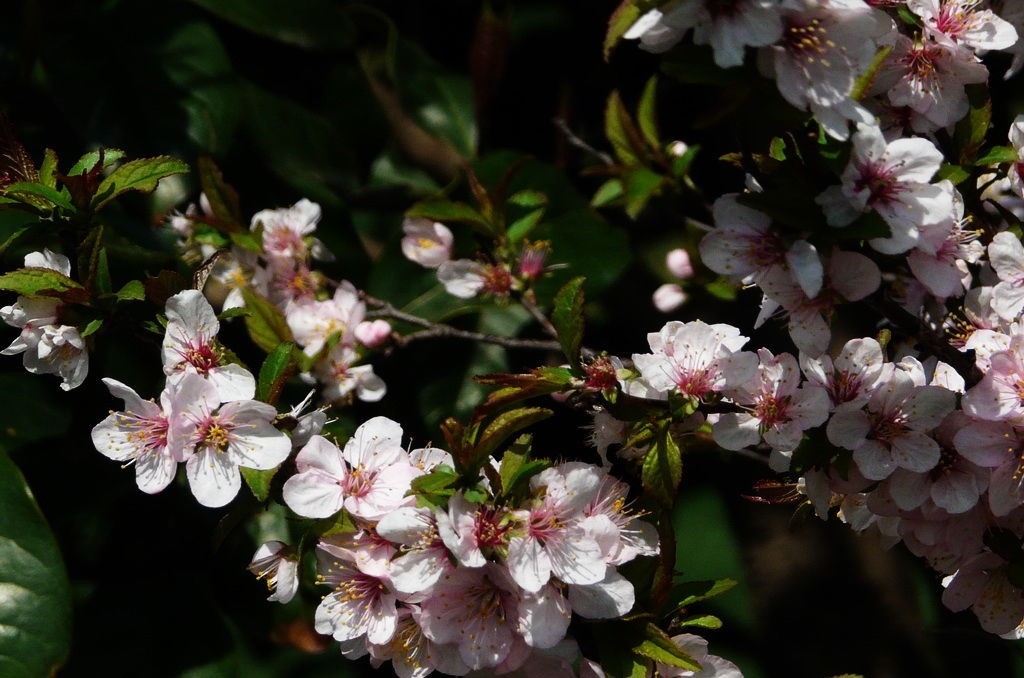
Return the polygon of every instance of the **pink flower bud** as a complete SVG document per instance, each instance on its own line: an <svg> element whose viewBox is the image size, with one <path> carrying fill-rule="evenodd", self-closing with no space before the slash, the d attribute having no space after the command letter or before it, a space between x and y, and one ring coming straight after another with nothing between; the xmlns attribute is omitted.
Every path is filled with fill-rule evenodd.
<svg viewBox="0 0 1024 678"><path fill-rule="evenodd" d="M656 308L663 313L669 313L675 310L684 304L689 297L679 285L669 283L661 286L653 293L653 302Z"/></svg>
<svg viewBox="0 0 1024 678"><path fill-rule="evenodd" d="M691 278L694 274L694 269L688 251L679 247L668 252L666 256L666 265L670 273L677 278L683 280Z"/></svg>
<svg viewBox="0 0 1024 678"><path fill-rule="evenodd" d="M369 348L373 348L378 346L385 342L390 336L392 329L388 321L378 320L360 322L356 327L354 331L355 336L358 341Z"/></svg>

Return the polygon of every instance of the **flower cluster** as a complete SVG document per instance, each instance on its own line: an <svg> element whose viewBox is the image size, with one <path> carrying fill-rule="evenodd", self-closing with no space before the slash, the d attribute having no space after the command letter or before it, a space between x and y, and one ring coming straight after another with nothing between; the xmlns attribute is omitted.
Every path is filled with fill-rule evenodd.
<svg viewBox="0 0 1024 678"><path fill-rule="evenodd" d="M361 400L371 402L380 400L387 393L385 384L364 361L367 351L387 341L391 333L390 325L384 320L366 320L366 307L355 288L348 282L333 284L312 266L314 261L331 261L334 257L313 234L321 217L320 205L304 199L287 208L263 210L252 217L248 237L228 240L210 226L209 210L202 195L199 210L190 205L185 214L171 217L168 224L182 238L181 249L205 261L210 271L203 291L221 304L223 310L244 307L246 294L272 303L281 312L295 340L309 360L309 368L302 376L307 382L321 384L323 398L331 401L342 400L353 395Z"/></svg>
<svg viewBox="0 0 1024 678"><path fill-rule="evenodd" d="M322 436L313 435L295 457L296 473L283 482L284 503L300 517L323 519L344 515L352 522L349 529L324 533L316 548L318 582L331 588L316 610L315 629L336 639L349 658L369 654L375 665L391 660L398 676L424 676L436 670L456 676L484 668L504 674L533 661L550 661L545 651L575 647L565 636L572 614L591 619L617 618L634 607L634 587L616 569L637 557L658 554L657 531L629 506L628 487L600 468L575 461L546 468L529 479L527 492L518 500L497 502L484 475L475 490L458 490L442 505L417 502L412 481L431 473L450 473L454 461L448 453L436 448L404 450L400 424L380 416L363 423L341 449ZM268 543L256 553L251 569L271 584L272 598L287 603L296 589L296 555L281 543Z"/></svg>
<svg viewBox="0 0 1024 678"><path fill-rule="evenodd" d="M0 318L6 323L21 330L19 336L1 354L6 355L22 354L25 369L32 374L57 374L62 380L60 387L67 392L83 383L88 373L88 353L84 338L77 327L63 323L61 319L62 302L54 297L19 296L14 304L0 308ZM45 250L25 255L24 263L25 269L39 269L56 272L65 277L70 276L70 261L66 256Z"/></svg>
<svg viewBox="0 0 1024 678"><path fill-rule="evenodd" d="M274 407L254 400L256 380L243 366L228 362L216 339L220 326L214 311L201 292L187 289L168 299L166 309L167 321L163 344L163 366L167 381L158 402L141 398L132 388L111 378L102 379L112 394L124 401L124 411L112 412L92 430L92 443L104 456L135 466L137 486L146 493L162 492L174 479L178 463L185 463L189 485L199 503L212 507L224 506L236 496L241 486L240 467L266 471L280 465L289 455L296 440L274 426L278 413Z"/></svg>

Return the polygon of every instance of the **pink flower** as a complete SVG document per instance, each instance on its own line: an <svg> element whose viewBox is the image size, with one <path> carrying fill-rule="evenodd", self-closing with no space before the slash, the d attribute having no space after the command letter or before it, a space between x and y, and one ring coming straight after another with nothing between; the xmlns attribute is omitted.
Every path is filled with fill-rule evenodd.
<svg viewBox="0 0 1024 678"><path fill-rule="evenodd" d="M1021 396L1024 391L1024 334L1014 334L1006 351L993 352L989 358L989 368L980 382L968 391L963 399L963 408L966 413L974 418L992 421L1000 421L1007 420L1024 423L1024 401Z"/></svg>
<svg viewBox="0 0 1024 678"><path fill-rule="evenodd" d="M852 450L854 460L865 477L871 480L884 480L898 467L921 473L931 470L939 463L941 456L939 444L925 433L935 427L955 408L955 393L939 386L916 386L911 375L901 370L894 370L883 384L879 385L868 402L866 412L859 404L849 403L839 406L828 423L827 434L832 444Z"/></svg>
<svg viewBox="0 0 1024 678"><path fill-rule="evenodd" d="M1017 161L1011 164L1007 174L1010 186L1017 195L1024 197L1024 180L1021 175L1024 168L1024 115L1018 115L1012 123L1008 132L1008 138L1013 148L1017 155Z"/></svg>
<svg viewBox="0 0 1024 678"><path fill-rule="evenodd" d="M778 233L771 229L771 219L763 213L740 204L737 199L740 194L726 194L715 201L713 208L715 228L702 239L699 248L701 260L706 266L717 273L746 281L758 279L774 267L784 264L786 249Z"/></svg>
<svg viewBox="0 0 1024 678"><path fill-rule="evenodd" d="M1010 23L1002 19L989 9L972 0L907 0L907 7L922 19L927 30L933 34L940 34L951 40L964 45L974 50L1000 50L1009 48L1017 42L1017 31Z"/></svg>
<svg viewBox="0 0 1024 678"><path fill-rule="evenodd" d="M448 552L438 532L436 520L430 510L425 508L400 507L381 518L376 527L377 534L389 541L400 545L401 554L391 562L389 576L395 589L404 593L417 593L433 586L445 572L450 571Z"/></svg>
<svg viewBox="0 0 1024 678"><path fill-rule="evenodd" d="M398 598L386 579L360 572L350 561L337 558L332 553L318 548L317 555L318 581L332 588L331 592L324 596L315 613L315 627L318 633L330 635L337 641L351 641L365 638L366 642L379 645L387 643L394 637L398 624Z"/></svg>
<svg viewBox="0 0 1024 678"><path fill-rule="evenodd" d="M343 452L321 436L314 436L296 457L297 474L285 481L283 496L287 506L300 515L312 518L325 518L335 514L343 507L354 516L368 520L376 520L401 506L410 505L415 499L404 496L414 478L422 473L410 463L408 455L401 446L402 429L398 424L384 417L374 417L360 426L346 444Z"/></svg>
<svg viewBox="0 0 1024 678"><path fill-rule="evenodd" d="M439 280L443 285L448 293L457 297L467 299L475 297L484 290L486 283L487 270L483 264L469 259L460 259L443 262L438 268L437 275Z"/></svg>
<svg viewBox="0 0 1024 678"><path fill-rule="evenodd" d="M739 350L749 339L740 335L737 328L723 324L709 325L698 320L689 323L669 322L657 333L647 334L652 354L633 354L633 361L645 381L656 391L664 393L677 389L680 393L698 398L736 386L750 379L756 371L757 359L755 354Z"/></svg>
<svg viewBox="0 0 1024 678"><path fill-rule="evenodd" d="M653 556L659 554L659 541L657 532L653 525L640 519L641 514L630 509L628 498L628 485L605 473L591 500L583 509L584 517L580 523L600 544L605 561L610 565L620 565L640 556Z"/></svg>
<svg viewBox="0 0 1024 678"><path fill-rule="evenodd" d="M342 344L351 346L355 340L354 329L363 321L366 311L365 304L360 300L356 287L344 280L337 288L332 298L321 301L309 300L300 301L286 307L286 319L297 343L303 347L303 352L312 357L318 355L333 335L340 335Z"/></svg>
<svg viewBox="0 0 1024 678"><path fill-rule="evenodd" d="M223 354L215 342L220 326L212 307L199 290L184 290L169 298L166 305L167 324L163 342L163 355L164 373L173 379L178 379L187 374L197 374L209 380L216 390L220 402L251 399L255 393L255 377L240 365L224 363Z"/></svg>
<svg viewBox="0 0 1024 678"><path fill-rule="evenodd" d="M366 402L377 402L383 398L387 390L385 382L373 372L373 365L355 365L359 358L355 349L345 344L336 344L325 357L314 365L314 373L318 381L324 385L322 395L326 401L340 401L354 391L359 400Z"/></svg>
<svg viewBox="0 0 1024 678"><path fill-rule="evenodd" d="M975 421L955 433L954 443L960 454L975 464L992 470L988 490L989 506L995 516L1006 516L1024 503L1024 442L1018 429L1006 422L991 422Z"/></svg>
<svg viewBox="0 0 1024 678"><path fill-rule="evenodd" d="M402 252L406 258L426 268L436 269L444 263L450 260L454 238L452 232L444 225L424 218L410 217L404 220L402 226L404 234L401 243Z"/></svg>
<svg viewBox="0 0 1024 678"><path fill-rule="evenodd" d="M427 638L423 632L419 621L422 615L418 607L410 606L400 609L396 630L390 641L384 644L369 644L368 649L375 667L387 660L392 661L392 669L399 678L423 678L436 670L449 675L462 676L471 670L460 659L459 654L454 646L437 644Z"/></svg>
<svg viewBox="0 0 1024 678"><path fill-rule="evenodd" d="M521 525L511 536L506 560L512 579L527 592L536 593L548 582L552 575L568 584L592 584L602 580L606 572L606 566L599 542L601 537L589 534L581 524L584 509L593 498L601 482L603 473L596 467L581 463L567 463L543 471L531 479L530 486L534 495L529 508L514 512Z"/></svg>
<svg viewBox="0 0 1024 678"><path fill-rule="evenodd" d="M968 560L954 574L943 581L945 588L942 598L943 604L952 611L960 611L971 608L983 629L991 633L999 635L1015 630L1024 618L1024 596L1008 579L1007 564L1002 558L992 552L984 552Z"/></svg>
<svg viewBox="0 0 1024 678"><path fill-rule="evenodd" d="M551 250L549 242L540 241L542 242L527 243L522 249L517 267L519 275L527 279L535 279L544 273L546 262Z"/></svg>
<svg viewBox="0 0 1024 678"><path fill-rule="evenodd" d="M1015 320L1024 307L1024 247L1016 236L1009 232L1002 232L995 235L988 247L989 262L1001 281L992 290L991 308L1001 317L1007 320Z"/></svg>
<svg viewBox="0 0 1024 678"><path fill-rule="evenodd" d="M508 512L500 507L482 506L466 500L460 491L449 499L447 511L438 508L435 513L438 531L445 545L459 563L467 567L482 567L488 560L488 556L505 551L513 528Z"/></svg>
<svg viewBox="0 0 1024 678"><path fill-rule="evenodd" d="M827 355L814 358L801 354L800 363L804 373L808 379L826 390L833 409L841 404L849 402L866 403L883 375L884 357L880 346L874 338L860 338L848 341L834 361Z"/></svg>
<svg viewBox="0 0 1024 678"><path fill-rule="evenodd" d="M694 277L694 268L688 252L682 248L675 248L667 253L666 258L666 265L671 275L681 280L685 280Z"/></svg>
<svg viewBox="0 0 1024 678"><path fill-rule="evenodd" d="M354 333L356 338L360 343L369 348L374 348L379 346L388 340L392 331L391 325L385 320L376 319L372 321L363 321L356 326Z"/></svg>
<svg viewBox="0 0 1024 678"><path fill-rule="evenodd" d="M269 601L274 601L285 604L291 601L297 592L299 583L298 574L298 562L291 547L281 541L269 541L259 547L247 569L259 579L264 580L270 592Z"/></svg>
<svg viewBox="0 0 1024 678"><path fill-rule="evenodd" d="M133 389L113 379L104 378L103 381L113 396L123 399L125 406L124 411L112 413L92 429L92 441L97 450L109 458L135 465L136 481L140 490L150 494L162 491L173 481L178 462L185 460L184 450L178 440L171 446L169 435L170 421L175 415L174 411L177 405L177 387L169 384L160 396L160 404L142 399Z"/></svg>
<svg viewBox="0 0 1024 678"><path fill-rule="evenodd" d="M314 232L321 217L321 209L319 205L303 198L291 207L261 211L252 217L251 230L256 230L261 224L263 228L262 244L264 252L268 258L290 265L304 261L310 252L305 239Z"/></svg>
<svg viewBox="0 0 1024 678"><path fill-rule="evenodd" d="M172 444L179 440L184 444L187 456L186 470L191 490L200 504L210 507L224 506L236 496L241 486L240 467L268 470L280 465L291 453L291 443L287 435L273 426L277 411L272 406L252 400L235 400L218 407L222 401L212 383L196 375L185 374L178 383L177 399L182 404L180 416L176 418L170 431Z"/></svg>
<svg viewBox="0 0 1024 678"><path fill-rule="evenodd" d="M953 194L953 212L948 219L936 224L924 224L920 229L920 241L908 256L907 262L914 276L934 295L942 299L963 294L965 289L970 287L971 275L966 265L976 263L984 253L984 247L976 240L981 232L965 230L964 210L962 197L947 181L939 183Z"/></svg>
<svg viewBox="0 0 1024 678"><path fill-rule="evenodd" d="M670 313L683 305L688 299L688 295L680 286L673 283L670 283L659 286L652 295L652 301L655 307L662 313Z"/></svg>

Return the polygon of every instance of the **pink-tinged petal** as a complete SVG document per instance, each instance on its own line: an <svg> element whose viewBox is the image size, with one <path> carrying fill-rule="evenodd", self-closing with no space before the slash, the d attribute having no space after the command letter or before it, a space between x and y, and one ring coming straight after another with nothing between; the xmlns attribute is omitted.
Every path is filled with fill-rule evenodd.
<svg viewBox="0 0 1024 678"><path fill-rule="evenodd" d="M923 474L911 472L904 469L897 469L892 475L889 482L889 491L892 498L900 509L907 511L917 508L929 497L930 485L928 477Z"/></svg>
<svg viewBox="0 0 1024 678"><path fill-rule="evenodd" d="M423 474L415 467L402 461L383 468L379 473L366 494L362 496L349 495L345 503L346 509L354 515L369 520L377 520L400 506L414 504L416 499L406 495L411 486L412 480Z"/></svg>
<svg viewBox="0 0 1024 678"><path fill-rule="evenodd" d="M539 540L531 537L514 537L510 540L506 562L509 572L514 581L527 592L537 592L547 583L551 575L552 564L547 552L541 544ZM594 543L595 549L599 552L599 547Z"/></svg>
<svg viewBox="0 0 1024 678"><path fill-rule="evenodd" d="M980 595L972 608L982 628L990 633L1000 635L1011 631L1019 625L1024 617L1024 598L1019 590L1009 582L1004 572L997 572L990 575Z"/></svg>
<svg viewBox="0 0 1024 678"><path fill-rule="evenodd" d="M878 266L869 258L859 253L835 250L831 258L829 272L830 286L844 298L849 301L857 301L864 298L877 290L881 283L881 276Z"/></svg>
<svg viewBox="0 0 1024 678"><path fill-rule="evenodd" d="M1017 453L1019 442L1011 424L998 422L983 422L973 421L970 425L958 430L954 437L954 444L958 452L968 460L982 467L993 468L1000 466L1009 458Z"/></svg>
<svg viewBox="0 0 1024 678"><path fill-rule="evenodd" d="M132 432L119 426L119 420L123 415L119 413L112 413L92 429L91 436L95 448L103 455L116 461L126 461L136 455L136 445L131 438Z"/></svg>
<svg viewBox="0 0 1024 678"><path fill-rule="evenodd" d="M549 556L551 573L565 583L586 585L601 581L605 576L607 569L600 546L580 528L576 527L567 530L546 542L544 546Z"/></svg>
<svg viewBox="0 0 1024 678"><path fill-rule="evenodd" d="M890 450L874 440L866 442L854 451L853 458L864 477L870 480L884 480L896 469L897 465Z"/></svg>
<svg viewBox="0 0 1024 678"><path fill-rule="evenodd" d="M614 569L610 568L601 582L590 585L568 587L568 597L571 608L576 614L589 619L610 619L625 615L632 609L635 602L635 593L633 585Z"/></svg>
<svg viewBox="0 0 1024 678"><path fill-rule="evenodd" d="M939 386L924 386L916 389L908 399L902 409L908 415L908 424L918 430L925 430L937 427L948 414L956 407L956 393Z"/></svg>
<svg viewBox="0 0 1024 678"><path fill-rule="evenodd" d="M397 620L396 597L391 594L384 594L374 603L368 616L366 628L367 641L376 644L384 644L391 640L397 628Z"/></svg>
<svg viewBox="0 0 1024 678"><path fill-rule="evenodd" d="M256 383L254 376L239 364L229 364L209 370L207 377L214 386L223 402L252 399L255 395Z"/></svg>
<svg viewBox="0 0 1024 678"><path fill-rule="evenodd" d="M214 508L226 505L236 496L241 486L241 479L238 467L227 455L208 449L204 449L186 462L186 471L192 493L200 504Z"/></svg>
<svg viewBox="0 0 1024 678"><path fill-rule="evenodd" d="M945 589L942 595L943 606L954 612L958 612L968 609L980 596L985 584L985 577L981 572L967 568L966 564L960 570L943 582Z"/></svg>
<svg viewBox="0 0 1024 678"><path fill-rule="evenodd" d="M870 418L860 405L851 403L839 406L833 414L826 428L827 437L832 444L847 449L854 450L863 445L871 428L871 422Z"/></svg>
<svg viewBox="0 0 1024 678"><path fill-rule="evenodd" d="M992 471L988 493L990 508L995 516L1005 516L1024 504L1024 479L1019 475L1018 466L1013 460L1009 460L1005 463Z"/></svg>
<svg viewBox="0 0 1024 678"><path fill-rule="evenodd" d="M935 440L925 434L914 431L907 431L905 434L891 441L892 457L899 467L920 473L923 473L932 469L937 465L941 457L941 450Z"/></svg>
<svg viewBox="0 0 1024 678"><path fill-rule="evenodd" d="M68 257L62 254L53 252L46 247L40 252L33 252L25 255L24 260L24 266L32 268L43 268L55 271L61 273L66 276L70 276L70 261Z"/></svg>
<svg viewBox="0 0 1024 678"><path fill-rule="evenodd" d="M401 445L402 431L400 424L383 416L377 416L360 425L346 444L343 451L343 457L353 467L364 466L368 468L378 468L392 464L404 458L406 454Z"/></svg>
<svg viewBox="0 0 1024 678"><path fill-rule="evenodd" d="M209 340L216 336L219 330L219 322L212 307L200 291L190 289L181 291L168 299L165 310L168 323L164 342L165 366L167 366L168 348L181 341L193 341L197 339ZM175 351L171 356L174 365L180 360L180 355Z"/></svg>
<svg viewBox="0 0 1024 678"><path fill-rule="evenodd" d="M283 498L287 506L298 515L309 518L327 518L337 513L343 507L345 498L338 478L317 469L312 468L288 478L282 487Z"/></svg>
<svg viewBox="0 0 1024 678"><path fill-rule="evenodd" d="M993 378L993 374L989 372L983 377L981 381L967 392L962 400L962 408L970 417L990 421L1000 421L1015 415L1020 411L1021 405L1020 399L1015 393ZM995 358L1001 354L997 353L991 357Z"/></svg>
<svg viewBox="0 0 1024 678"><path fill-rule="evenodd" d="M934 503L951 514L959 514L967 512L977 504L980 496L984 490L984 486L973 473L951 472L932 486L930 495Z"/></svg>
<svg viewBox="0 0 1024 678"><path fill-rule="evenodd" d="M305 446L301 449L296 457L296 467L300 473L312 469L316 469L339 481L343 480L347 473L347 468L342 457L341 451L332 443L321 435L313 435Z"/></svg>
<svg viewBox="0 0 1024 678"><path fill-rule="evenodd" d="M823 283L824 271L820 257L814 245L805 240L798 240L788 250L785 257L788 265L795 279L808 298L815 298L820 291Z"/></svg>
<svg viewBox="0 0 1024 678"><path fill-rule="evenodd" d="M941 165L944 157L931 141L918 137L898 139L888 144L886 150L886 158L889 163L899 167L899 173L901 181L926 183L930 181Z"/></svg>
<svg viewBox="0 0 1024 678"><path fill-rule="evenodd" d="M132 388L116 380L109 378L103 378L102 381L107 387L111 395L124 401L125 406L124 410L133 414L148 418L161 415L161 407L152 402L142 399Z"/></svg>
<svg viewBox="0 0 1024 678"><path fill-rule="evenodd" d="M571 616L569 604L556 587L548 585L536 593L523 595L518 607L518 628L526 643L532 647L542 649L552 648L564 639Z"/></svg>
<svg viewBox="0 0 1024 678"><path fill-rule="evenodd" d="M375 530L383 538L395 543L407 545L412 545L418 542L422 536L430 530L432 520L429 510L425 508L409 507L401 507L384 516L376 525Z"/></svg>
<svg viewBox="0 0 1024 678"><path fill-rule="evenodd" d="M758 359L755 353L743 351L718 359L716 363L725 381L725 388L732 388L737 387L753 379L757 373Z"/></svg>
<svg viewBox="0 0 1024 678"><path fill-rule="evenodd" d="M443 548L425 548L412 550L392 560L389 573L390 580L395 589L403 593L417 593L428 589L433 586L450 567L447 558L447 554Z"/></svg>
<svg viewBox="0 0 1024 678"><path fill-rule="evenodd" d="M1016 236L1008 231L1004 231L995 235L988 247L989 262L1001 280L1012 282L1024 274L1024 246Z"/></svg>
<svg viewBox="0 0 1024 678"><path fill-rule="evenodd" d="M747 413L728 413L722 415L713 426L712 434L715 441L718 445L728 450L740 450L758 443L761 438L759 430L759 420Z"/></svg>
<svg viewBox="0 0 1024 678"><path fill-rule="evenodd" d="M167 454L161 453L142 454L135 461L136 477L136 483L140 490L148 494L154 494L162 491L174 480L177 469L177 462Z"/></svg>

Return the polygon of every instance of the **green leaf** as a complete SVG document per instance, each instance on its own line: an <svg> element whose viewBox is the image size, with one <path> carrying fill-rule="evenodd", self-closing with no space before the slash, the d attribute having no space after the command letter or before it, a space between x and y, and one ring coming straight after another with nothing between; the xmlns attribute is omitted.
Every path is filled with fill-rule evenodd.
<svg viewBox="0 0 1024 678"><path fill-rule="evenodd" d="M540 222L545 215L548 202L547 196L539 191L525 190L516 193L509 198L508 203L510 207L508 218L507 234L510 243L515 244L526 238Z"/></svg>
<svg viewBox="0 0 1024 678"><path fill-rule="evenodd" d="M942 180L946 179L950 181L956 186L971 178L971 173L962 166L955 164L943 163L935 176L935 180Z"/></svg>
<svg viewBox="0 0 1024 678"><path fill-rule="evenodd" d="M269 354L283 342L295 342L291 331L281 311L267 299L250 288L246 288L242 291L246 309L250 311L249 315L245 316L245 323L248 331L254 343Z"/></svg>
<svg viewBox="0 0 1024 678"><path fill-rule="evenodd" d="M635 220L646 206L650 199L661 191L664 179L661 175L643 166L639 166L625 173L623 177L625 184L626 213Z"/></svg>
<svg viewBox="0 0 1024 678"><path fill-rule="evenodd" d="M856 80L850 96L853 100L858 101L862 100L870 90L881 68L889 54L892 50L892 46L882 46L876 52L867 68Z"/></svg>
<svg viewBox="0 0 1024 678"><path fill-rule="evenodd" d="M438 506L447 502L447 498L455 494L455 485L460 481L460 475L447 466L442 465L435 468L428 474L415 478L412 482L409 494L416 496L425 506Z"/></svg>
<svg viewBox="0 0 1024 678"><path fill-rule="evenodd" d="M608 98L605 110L605 133L619 161L626 165L637 165L640 161L637 145L639 134L630 116L623 103L618 91L614 90Z"/></svg>
<svg viewBox="0 0 1024 678"><path fill-rule="evenodd" d="M36 207L49 210L55 207L59 207L69 212L74 212L75 208L67 194L43 184L27 182L18 182L9 185L3 191L3 196Z"/></svg>
<svg viewBox="0 0 1024 678"><path fill-rule="evenodd" d="M277 346L267 355L261 367L257 384L256 399L272 405L276 402L284 385L294 371L294 363L292 355L295 344L288 342L283 342Z"/></svg>
<svg viewBox="0 0 1024 678"><path fill-rule="evenodd" d="M101 169L105 169L125 158L125 153L119 149L113 148L102 148L84 154L71 168L68 172L66 176L73 176L80 175L94 168L100 161L101 153L103 162Z"/></svg>
<svg viewBox="0 0 1024 678"><path fill-rule="evenodd" d="M653 76L647 81L638 106L637 119L641 132L646 140L652 147L657 148L661 146L660 136L657 125L656 112L656 102L657 76Z"/></svg>
<svg viewBox="0 0 1024 678"><path fill-rule="evenodd" d="M431 199L416 204L406 211L406 217L420 217L443 223L464 223L476 227L484 233L489 235L493 233L492 225L482 214L466 203L451 201L443 199Z"/></svg>
<svg viewBox="0 0 1024 678"><path fill-rule="evenodd" d="M277 0L190 0L220 18L255 34L304 49L322 51L338 51L350 48L355 37L355 30L350 19L340 6L328 0L290 0L284 3Z"/></svg>
<svg viewBox="0 0 1024 678"><path fill-rule="evenodd" d="M44 153L44 157L38 171L39 177L38 183L56 189L57 180L55 175L58 170L58 156L54 150L47 148Z"/></svg>
<svg viewBox="0 0 1024 678"><path fill-rule="evenodd" d="M223 311L217 315L218 320L226 320L232 318L250 315L249 311L243 307L233 307Z"/></svg>
<svg viewBox="0 0 1024 678"><path fill-rule="evenodd" d="M230 239L233 244L242 249L258 254L263 254L262 239L262 234L246 231L230 233Z"/></svg>
<svg viewBox="0 0 1024 678"><path fill-rule="evenodd" d="M734 588L738 582L728 577L716 580L712 580L685 582L674 587L672 596L677 598L676 607L683 608L720 595Z"/></svg>
<svg viewBox="0 0 1024 678"><path fill-rule="evenodd" d="M648 623L644 630L644 636L640 643L633 647L633 652L638 655L669 666L679 667L692 671L700 671L702 667L696 660L683 650L662 630L653 624Z"/></svg>
<svg viewBox="0 0 1024 678"><path fill-rule="evenodd" d="M197 170L201 189L208 201L214 216L224 223L242 226L242 215L239 196L236 190L224 180L221 170L209 156L201 156L197 162Z"/></svg>
<svg viewBox="0 0 1024 678"><path fill-rule="evenodd" d="M1012 148L1007 146L996 146L991 148L983 155L975 161L975 165L987 165L1003 163L1015 163L1019 161L1018 153Z"/></svg>
<svg viewBox="0 0 1024 678"><path fill-rule="evenodd" d="M679 627L694 626L710 629L718 629L722 628L723 624L722 620L718 617L713 615L700 615L682 619L677 622Z"/></svg>
<svg viewBox="0 0 1024 678"><path fill-rule="evenodd" d="M85 290L80 284L68 277L54 270L43 268L23 268L0 275L0 289L12 291L25 296L58 296L62 293L74 290Z"/></svg>
<svg viewBox="0 0 1024 678"><path fill-rule="evenodd" d="M70 588L57 544L22 475L4 451L0 449L0 537L0 570L3 574L0 602L0 675L10 678L35 678L55 675L67 656L70 646L72 614Z"/></svg>
<svg viewBox="0 0 1024 678"><path fill-rule="evenodd" d="M475 446L475 461L478 465L499 448L501 444L511 436L525 428L550 417L553 413L550 409L539 407L522 407L499 414L484 429Z"/></svg>
<svg viewBox="0 0 1024 678"><path fill-rule="evenodd" d="M956 156L961 164L968 164L973 162L986 137L991 122L992 106L987 85L981 82L980 84L969 84L965 86L969 104L968 114L957 123L954 132L954 146L956 150Z"/></svg>
<svg viewBox="0 0 1024 678"><path fill-rule="evenodd" d="M633 0L623 0L611 15L603 44L603 54L605 61L609 60L611 52L629 29L640 17L643 13Z"/></svg>
<svg viewBox="0 0 1024 678"><path fill-rule="evenodd" d="M642 470L642 479L644 488L664 506L669 507L673 505L677 489L682 477L682 461L681 452L670 432L668 427L664 427L657 437L654 445L648 452L644 460Z"/></svg>
<svg viewBox="0 0 1024 678"><path fill-rule="evenodd" d="M595 193L591 201L592 207L602 207L613 203L623 197L625 193L622 181L618 178L611 178L601 185Z"/></svg>
<svg viewBox="0 0 1024 678"><path fill-rule="evenodd" d="M120 301L141 301L145 299L145 288L143 283L139 280L131 280L119 289L116 293L116 298Z"/></svg>
<svg viewBox="0 0 1024 678"><path fill-rule="evenodd" d="M770 141L769 156L773 159L781 162L786 160L786 152L785 154L786 144L785 140L779 137L775 137Z"/></svg>
<svg viewBox="0 0 1024 678"><path fill-rule="evenodd" d="M97 211L119 196L129 191L151 192L155 189L160 179L177 174L187 173L189 169L188 164L178 159L168 156L156 156L158 157L140 159L127 162L121 165L101 181L93 198L92 208Z"/></svg>
<svg viewBox="0 0 1024 678"><path fill-rule="evenodd" d="M584 326L583 308L584 300L583 285L585 278L577 277L569 281L556 295L554 301L554 306L551 316L551 321L557 332L559 342L563 351L573 368L580 369L580 355Z"/></svg>
<svg viewBox="0 0 1024 678"><path fill-rule="evenodd" d="M265 502L269 498L272 481L277 472L279 467L266 470L259 470L246 467L240 467L241 474L243 478L255 497L260 502Z"/></svg>
<svg viewBox="0 0 1024 678"><path fill-rule="evenodd" d="M99 330L102 326L104 322L102 318L97 318L90 321L86 326L82 332L80 336L84 338L94 333Z"/></svg>

